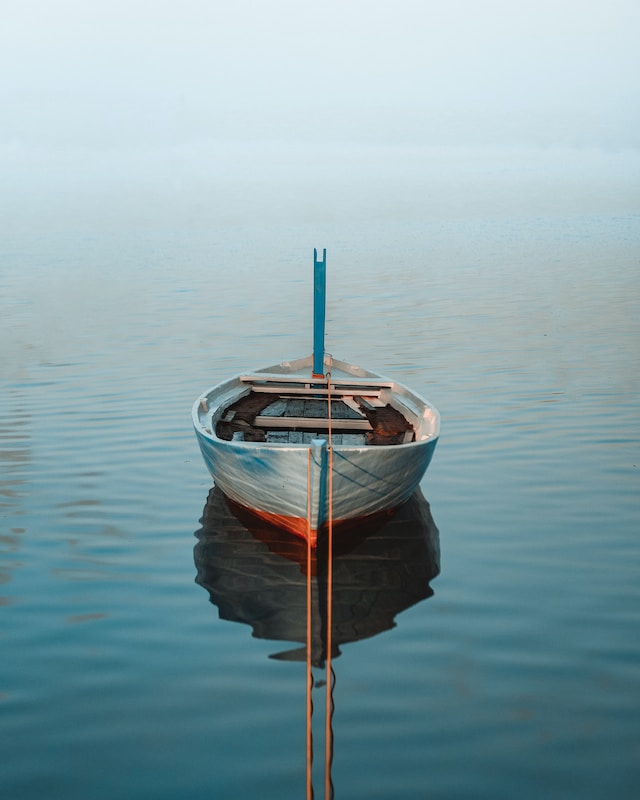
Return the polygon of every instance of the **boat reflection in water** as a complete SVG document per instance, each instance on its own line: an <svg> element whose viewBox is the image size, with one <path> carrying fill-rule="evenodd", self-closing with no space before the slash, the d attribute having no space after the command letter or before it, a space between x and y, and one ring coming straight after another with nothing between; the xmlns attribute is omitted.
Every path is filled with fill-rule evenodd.
<svg viewBox="0 0 640 800"><path fill-rule="evenodd" d="M307 545L303 540L264 522L226 498L219 488L214 487L208 495L193 555L197 572L196 582L208 591L221 619L249 624L255 637L269 640L296 643L303 646L274 653L271 658L306 661L307 623ZM333 544L331 659L340 655L340 645L374 636L394 627L397 614L434 594L429 584L440 572L439 535L427 502L419 488L394 514L390 512L340 533ZM326 649L327 569L326 550L320 541L317 550L311 550L312 643L311 661L314 666L323 666L327 657Z"/></svg>

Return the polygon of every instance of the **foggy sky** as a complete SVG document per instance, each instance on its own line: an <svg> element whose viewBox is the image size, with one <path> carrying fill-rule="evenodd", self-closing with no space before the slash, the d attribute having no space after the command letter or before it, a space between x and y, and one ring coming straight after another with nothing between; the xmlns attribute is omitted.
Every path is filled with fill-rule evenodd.
<svg viewBox="0 0 640 800"><path fill-rule="evenodd" d="M4 147L162 147L213 141L325 141L442 144L530 144L618 148L640 145L639 47L640 7L638 0L581 1L571 0L450 0L446 2L302 0L148 0L3 0L0 30L0 145Z"/></svg>

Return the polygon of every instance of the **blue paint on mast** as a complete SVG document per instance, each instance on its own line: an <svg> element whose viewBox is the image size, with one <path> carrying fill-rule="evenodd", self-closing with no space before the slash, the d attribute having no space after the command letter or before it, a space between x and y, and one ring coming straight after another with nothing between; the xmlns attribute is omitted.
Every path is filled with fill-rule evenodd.
<svg viewBox="0 0 640 800"><path fill-rule="evenodd" d="M324 354L325 320L326 278L326 249L323 250L323 259L319 261L317 255L317 251L314 247L314 337L313 360L313 377L324 378Z"/></svg>

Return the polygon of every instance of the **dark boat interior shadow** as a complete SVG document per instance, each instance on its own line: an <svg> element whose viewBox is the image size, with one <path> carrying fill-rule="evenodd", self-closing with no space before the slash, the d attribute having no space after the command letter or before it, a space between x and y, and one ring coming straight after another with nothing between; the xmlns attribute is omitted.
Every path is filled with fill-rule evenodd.
<svg viewBox="0 0 640 800"><path fill-rule="evenodd" d="M306 660L307 545L302 539L270 525L230 501L219 488L214 487L207 498L194 551L197 583L209 592L210 600L218 609L220 619L249 624L256 638L303 644L301 648L275 653L270 657L285 660ZM419 490L396 511L336 532L334 542L332 608L332 659L340 654L340 645L371 637L394 627L396 615L434 594L430 583L440 572L439 535L424 494ZM312 554L312 662L322 666L325 658L323 643L326 639L326 547L320 541L317 551Z"/></svg>

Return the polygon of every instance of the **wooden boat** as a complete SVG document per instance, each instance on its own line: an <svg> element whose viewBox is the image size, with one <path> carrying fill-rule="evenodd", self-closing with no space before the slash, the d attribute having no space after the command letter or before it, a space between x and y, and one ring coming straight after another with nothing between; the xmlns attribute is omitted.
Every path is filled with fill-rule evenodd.
<svg viewBox="0 0 640 800"><path fill-rule="evenodd" d="M314 355L240 374L209 389L196 400L192 414L197 439L206 465L216 484L231 500L271 523L306 538L315 546L319 532L330 522L337 533L340 527L402 505L416 490L431 460L439 436L440 418L438 411L422 397L401 384L360 367L328 356L324 351L324 312L326 277L326 249L320 262L314 249Z"/></svg>

